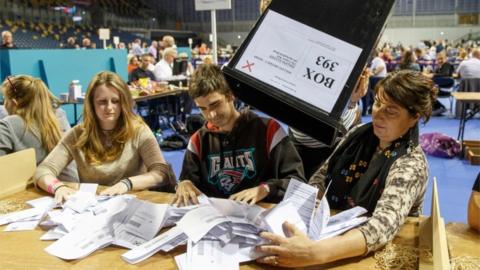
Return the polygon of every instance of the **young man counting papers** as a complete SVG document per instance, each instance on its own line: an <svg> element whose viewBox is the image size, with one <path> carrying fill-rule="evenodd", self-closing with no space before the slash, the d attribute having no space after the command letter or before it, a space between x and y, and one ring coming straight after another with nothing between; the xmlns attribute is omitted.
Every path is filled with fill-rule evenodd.
<svg viewBox="0 0 480 270"><path fill-rule="evenodd" d="M234 97L219 67L212 65L203 65L195 71L190 82L189 93L208 122L190 138L189 144L184 158L180 181L177 187L174 203L179 205L198 204L197 196L202 193L208 196L226 198L253 204L264 199L270 202L277 202L281 200L289 182L292 177L304 181L304 174L302 162L297 152L285 132L275 120L258 116L249 110L237 111L234 106Z"/></svg>

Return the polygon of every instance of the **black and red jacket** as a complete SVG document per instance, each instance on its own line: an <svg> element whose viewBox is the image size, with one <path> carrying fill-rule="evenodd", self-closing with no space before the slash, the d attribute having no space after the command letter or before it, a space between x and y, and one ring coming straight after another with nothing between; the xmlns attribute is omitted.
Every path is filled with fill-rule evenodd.
<svg viewBox="0 0 480 270"><path fill-rule="evenodd" d="M240 191L257 186L263 182L269 185L270 193L265 200L276 203L282 199L291 177L304 181L304 172L302 163L298 153L286 134L277 121L267 118L260 117L250 111L246 110L241 113L232 130L228 133L222 132L208 121L202 128L192 135L184 158L180 180L191 180L205 195L214 197L227 198L231 195Z"/></svg>

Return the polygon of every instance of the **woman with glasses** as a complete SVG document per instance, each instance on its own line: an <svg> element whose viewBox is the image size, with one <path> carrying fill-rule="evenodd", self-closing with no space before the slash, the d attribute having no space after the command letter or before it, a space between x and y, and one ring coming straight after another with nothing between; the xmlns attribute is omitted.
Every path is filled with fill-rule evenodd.
<svg viewBox="0 0 480 270"><path fill-rule="evenodd" d="M61 126L54 112L53 103L57 103L57 100L49 90L42 80L26 75L20 75L13 77L9 77L3 82L2 86L4 98L4 106L9 115L0 120L0 155L4 155L30 148L34 148L35 150L37 164L41 162L54 148L60 140L62 135ZM78 176L76 172L75 165L71 164L64 169L58 178L64 181L69 181L78 182Z"/></svg>
<svg viewBox="0 0 480 270"><path fill-rule="evenodd" d="M97 183L101 185L110 186L100 194L105 195L112 195L123 194L130 190L140 190L161 187L173 188L175 184L175 176L163 156L152 132L142 119L133 113L133 100L128 86L117 74L110 72L100 72L94 76L88 87L86 94L83 113L84 121L69 131L57 146L38 167L35 173L35 179L38 186L54 195L57 203L67 199L75 190L61 182L57 179L58 171L62 170L70 161L75 160L77 165L80 182Z"/></svg>
<svg viewBox="0 0 480 270"><path fill-rule="evenodd" d="M258 250L270 254L258 261L279 266L295 267L322 264L350 257L360 256L383 247L388 241L392 240L403 224L407 216L417 216L421 213L428 177L428 165L424 154L418 142L418 123L421 117L426 122L432 114L432 105L438 92L432 80L417 72L405 70L390 74L375 86L375 100L372 113L372 122L356 127L347 134L329 158L310 179L309 184L318 187L323 195L326 186L330 184L329 189L325 195L331 208L341 210L359 206L368 210L370 217L366 223L341 235L318 241L313 241L290 224L284 224L286 238L269 233L262 233L263 237L271 241L268 245L260 246Z"/></svg>

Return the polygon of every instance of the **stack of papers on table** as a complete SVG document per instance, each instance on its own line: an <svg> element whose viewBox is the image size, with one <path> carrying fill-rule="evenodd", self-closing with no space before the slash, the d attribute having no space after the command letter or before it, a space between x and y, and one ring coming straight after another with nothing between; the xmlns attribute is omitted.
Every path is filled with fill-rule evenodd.
<svg viewBox="0 0 480 270"><path fill-rule="evenodd" d="M133 249L122 255L123 260L133 264L144 260L160 251L167 252L177 246L187 244L187 252L175 257L177 265L181 270L200 269L239 269L239 263L253 260L265 255L255 251L255 247L265 243L264 239L258 236L261 231L268 231L284 235L282 224L286 221L295 225L312 239L319 240L340 234L366 221L367 217L358 217L367 211L359 206L331 217L328 203L325 196L316 208L318 190L313 187L299 181L292 179L286 193L284 200L269 210L255 205L251 206L246 204L224 199L199 197L201 204L195 207L183 208L173 208L169 211L176 213L176 217L180 216L179 211L185 211L183 217L176 222L176 226L151 240Z"/></svg>
<svg viewBox="0 0 480 270"><path fill-rule="evenodd" d="M57 240L44 250L50 254L66 260L80 259L103 247L115 245L131 249L121 256L127 262L133 264L143 261L158 252L168 252L181 245L187 245L187 252L174 258L180 269L238 269L240 263L253 260L264 255L256 251L254 247L267 243L259 234L262 230L284 235L282 225L286 221L294 225L315 241L340 234L366 221L367 217L359 217L367 212L359 206L331 217L328 203L325 196L317 202L318 189L292 178L283 201L269 209L225 199L209 198L203 195L198 197L200 205L180 207L165 204L157 204L141 200L129 195L111 197L105 196L95 196L97 186L85 185L63 205L63 209L52 210L55 205L51 197L45 197L27 202L34 208L0 216L0 225L10 223L6 230L34 229L38 224L49 229L40 240ZM157 235L162 228L172 226L172 228Z"/></svg>

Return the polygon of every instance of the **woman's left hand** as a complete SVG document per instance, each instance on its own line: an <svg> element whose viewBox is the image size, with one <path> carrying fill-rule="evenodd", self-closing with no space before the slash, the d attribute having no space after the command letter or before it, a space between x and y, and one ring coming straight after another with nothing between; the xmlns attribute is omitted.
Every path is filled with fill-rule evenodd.
<svg viewBox="0 0 480 270"><path fill-rule="evenodd" d="M246 203L248 203L252 205L260 201L266 197L269 193L267 189L261 185L259 186L241 191L230 196L229 199Z"/></svg>
<svg viewBox="0 0 480 270"><path fill-rule="evenodd" d="M292 224L285 222L283 225L283 229L287 237L277 235L267 232L263 232L259 235L272 243L267 245L257 246L257 251L269 254L268 256L257 259L257 262L284 267L301 267L319 264L315 257L315 253L313 249L315 242L308 238L304 233L299 230Z"/></svg>
<svg viewBox="0 0 480 270"><path fill-rule="evenodd" d="M128 190L127 186L122 182L118 182L118 183L104 190L99 194L101 195L112 196L116 195L120 195L126 193Z"/></svg>

